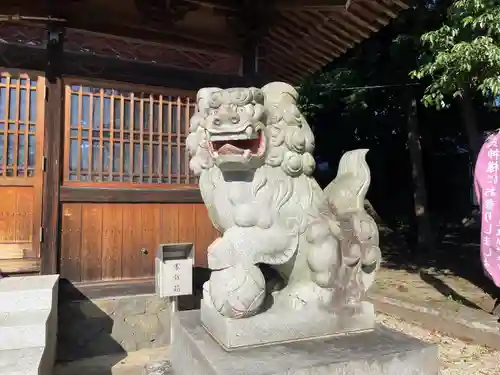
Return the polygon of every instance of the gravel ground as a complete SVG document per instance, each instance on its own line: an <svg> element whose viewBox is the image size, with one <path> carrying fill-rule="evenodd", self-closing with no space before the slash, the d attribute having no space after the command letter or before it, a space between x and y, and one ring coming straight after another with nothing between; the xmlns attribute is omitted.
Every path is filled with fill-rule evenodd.
<svg viewBox="0 0 500 375"><path fill-rule="evenodd" d="M431 331L417 325L403 321L391 316L379 313L376 318L379 322L392 329L400 331L427 342L434 343L439 345L439 354L441 365L441 375L500 375L500 351L499 351L451 337L437 331Z"/></svg>

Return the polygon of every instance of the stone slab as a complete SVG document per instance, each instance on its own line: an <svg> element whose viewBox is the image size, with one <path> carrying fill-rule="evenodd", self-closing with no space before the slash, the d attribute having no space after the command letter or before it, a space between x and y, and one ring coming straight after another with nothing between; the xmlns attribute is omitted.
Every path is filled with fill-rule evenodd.
<svg viewBox="0 0 500 375"><path fill-rule="evenodd" d="M228 352L215 342L202 326L199 311L185 311L176 314L172 321L175 339L171 347L170 358L174 375L331 375L437 375L439 371L437 347L420 341L398 332L377 326L373 332L352 335L259 347Z"/></svg>
<svg viewBox="0 0 500 375"><path fill-rule="evenodd" d="M3 278L0 287L0 293L7 292L17 292L37 290L53 289L55 283L57 283L59 279L59 275L39 275L35 276L15 277L7 278Z"/></svg>
<svg viewBox="0 0 500 375"><path fill-rule="evenodd" d="M44 347L31 347L33 348L28 348L12 350L0 350L0 374L11 375L31 375L48 374L40 371L40 365L42 361L44 352Z"/></svg>
<svg viewBox="0 0 500 375"><path fill-rule="evenodd" d="M55 298L57 302L57 297L59 275L46 275L44 276L14 277L8 278L2 278L0 284L0 312L17 312L29 310L46 309L51 307Z"/></svg>
<svg viewBox="0 0 500 375"><path fill-rule="evenodd" d="M497 317L487 312L465 306L460 306L456 309L447 308L442 306L434 306L420 302L415 302L398 298L394 298L377 293L371 293L369 299L374 305L377 311L400 318L404 320L417 323L430 330L437 330L448 335L500 350L500 326Z"/></svg>
<svg viewBox="0 0 500 375"><path fill-rule="evenodd" d="M44 310L30 310L7 313L0 311L0 350L10 350L21 349L27 347L43 347L46 343L46 325L52 310L46 309Z"/></svg>
<svg viewBox="0 0 500 375"><path fill-rule="evenodd" d="M201 306L201 318L202 324L214 339L227 351L252 347L320 338L324 338L341 335L372 331L375 326L375 316L373 304L366 302L361 302L359 306L337 314L319 310L302 310L292 311L288 310L284 313L282 309L271 309L262 314L243 319L230 319L222 316L213 308L202 301Z"/></svg>
<svg viewBox="0 0 500 375"><path fill-rule="evenodd" d="M58 274L48 276L36 276L13 278L3 278L0 282L0 374L21 375L51 375L53 368L57 336Z"/></svg>

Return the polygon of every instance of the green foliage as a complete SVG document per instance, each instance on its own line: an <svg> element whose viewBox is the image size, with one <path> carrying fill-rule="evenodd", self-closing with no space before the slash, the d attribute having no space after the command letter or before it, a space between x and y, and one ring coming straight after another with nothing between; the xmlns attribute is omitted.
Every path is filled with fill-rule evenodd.
<svg viewBox="0 0 500 375"><path fill-rule="evenodd" d="M408 91L411 90L416 97L421 98L425 87L431 81L428 76L418 83L410 79L409 73L418 68L423 56L429 59L432 55L425 56L420 37L431 30L438 29L447 19L447 12L454 0L420 0L413 2L413 6L402 13L388 25L370 38L357 45L341 58L334 61L302 84L300 88L301 108L313 129L316 137L315 155L321 168L317 168L315 176L322 186L326 186L335 176L337 166L343 152L357 148L369 148L368 162L372 171L372 182L368 198L380 215L386 220L397 218L405 221L414 216L412 174L407 147L408 137L407 130ZM467 154L461 154L467 147L467 139L461 126L457 126L461 120L458 103L453 103L446 110L438 111L433 107L426 108L419 105L418 111L420 132L420 141L424 158L431 210L449 212L458 208L457 197L468 196L471 184L467 178L469 165ZM495 114L485 110L490 118L480 117L481 123L495 125L499 121ZM482 107L477 109L482 116ZM326 171L325 162L330 166ZM460 198L464 203L469 200Z"/></svg>
<svg viewBox="0 0 500 375"><path fill-rule="evenodd" d="M449 8L446 21L439 29L425 33L421 38L423 45L428 48L428 54L422 55L420 68L409 73L411 77L419 79L427 78L431 80L424 93L423 101L426 106L434 106L438 109L445 108L447 98L461 96L466 88L480 91L487 98L497 98L500 94L500 0L457 0Z"/></svg>

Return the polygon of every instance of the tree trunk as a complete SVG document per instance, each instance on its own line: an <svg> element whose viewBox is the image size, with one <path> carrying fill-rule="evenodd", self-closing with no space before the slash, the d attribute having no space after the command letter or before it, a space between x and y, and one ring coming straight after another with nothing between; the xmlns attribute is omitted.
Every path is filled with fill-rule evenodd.
<svg viewBox="0 0 500 375"><path fill-rule="evenodd" d="M482 138L479 132L476 112L472 98L468 89L465 89L463 95L459 101L461 109L462 118L468 140L472 165L474 166L482 145Z"/></svg>
<svg viewBox="0 0 500 375"><path fill-rule="evenodd" d="M430 218L427 209L427 196L423 163L422 153L418 128L417 107L417 102L411 91L408 95L408 115L407 119L408 133L408 140L410 157L412 169L412 175L414 186L414 205L418 238L417 242L418 248L418 258L421 259L433 249L433 239Z"/></svg>

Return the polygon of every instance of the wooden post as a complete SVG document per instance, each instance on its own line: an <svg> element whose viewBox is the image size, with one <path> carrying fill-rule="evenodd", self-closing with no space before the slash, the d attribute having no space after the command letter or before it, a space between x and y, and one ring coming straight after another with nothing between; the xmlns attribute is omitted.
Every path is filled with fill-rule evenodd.
<svg viewBox="0 0 500 375"><path fill-rule="evenodd" d="M246 82L250 85L257 85L254 83L258 74L258 41L251 32L245 39L244 42L242 54L242 72Z"/></svg>
<svg viewBox="0 0 500 375"><path fill-rule="evenodd" d="M232 14L230 25L237 35L241 42L242 71L242 75L247 85L256 86L260 86L262 82L261 70L258 63L260 50L259 46L260 42L267 32L270 26L276 19L277 11L273 8L264 0L244 0L236 17Z"/></svg>
<svg viewBox="0 0 500 375"><path fill-rule="evenodd" d="M47 30L47 46L46 51L47 55L46 68L45 119L44 123L45 129L44 135L43 154L45 169L43 178L42 197L42 220L40 252L41 264L41 274L54 274L58 272L58 258L60 238L60 207L59 198L62 179L64 115L64 94L62 77L63 65L63 49L64 29L58 26L50 24Z"/></svg>

